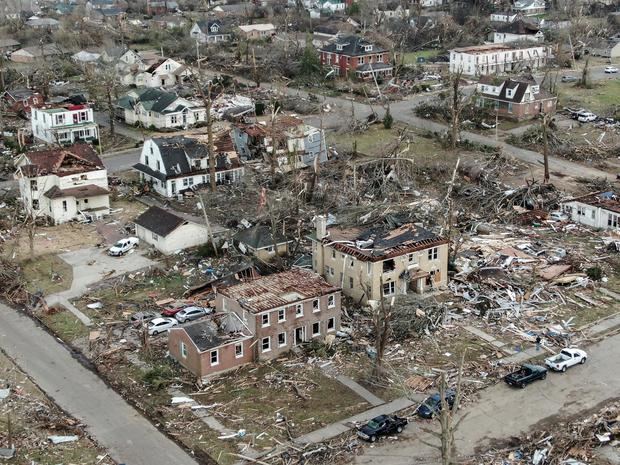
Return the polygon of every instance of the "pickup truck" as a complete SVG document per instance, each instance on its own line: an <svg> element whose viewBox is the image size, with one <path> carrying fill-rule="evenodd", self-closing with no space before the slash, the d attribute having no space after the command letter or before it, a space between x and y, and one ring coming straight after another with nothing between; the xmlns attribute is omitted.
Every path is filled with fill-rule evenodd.
<svg viewBox="0 0 620 465"><path fill-rule="evenodd" d="M582 350L574 348L564 348L560 353L546 359L545 360L546 366L553 370L565 372L568 368L577 364L585 364L587 357L587 353Z"/></svg>
<svg viewBox="0 0 620 465"><path fill-rule="evenodd" d="M130 237L121 239L111 247L108 250L108 254L111 256L121 256L128 252L139 245L139 239L135 237Z"/></svg>
<svg viewBox="0 0 620 465"><path fill-rule="evenodd" d="M375 442L379 436L389 435L402 432L404 428L408 423L407 418L400 417L393 415L381 415L374 418L365 425L360 428L357 433L358 437L371 442Z"/></svg>
<svg viewBox="0 0 620 465"><path fill-rule="evenodd" d="M504 379L507 384L521 388L525 388L529 384L539 379L545 379L547 375L547 369L541 366L525 364L517 371L506 375Z"/></svg>

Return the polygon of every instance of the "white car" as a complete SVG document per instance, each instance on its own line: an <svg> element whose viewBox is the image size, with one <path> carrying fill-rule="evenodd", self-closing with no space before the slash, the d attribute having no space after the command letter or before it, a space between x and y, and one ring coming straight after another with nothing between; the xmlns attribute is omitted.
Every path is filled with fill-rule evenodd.
<svg viewBox="0 0 620 465"><path fill-rule="evenodd" d="M197 319L208 314L212 312L212 309L195 306L191 306L183 309L176 313L175 318L181 323L192 320Z"/></svg>
<svg viewBox="0 0 620 465"><path fill-rule="evenodd" d="M587 359L587 353L582 350L574 348L565 348L558 354L548 358L545 361L546 366L552 370L564 372L572 366L585 363Z"/></svg>
<svg viewBox="0 0 620 465"><path fill-rule="evenodd" d="M548 220L555 221L567 221L569 220L569 216L565 213L561 211L551 211L548 216Z"/></svg>
<svg viewBox="0 0 620 465"><path fill-rule="evenodd" d="M597 117L596 115L590 112L586 111L579 113L577 119L578 121L583 123L596 121Z"/></svg>
<svg viewBox="0 0 620 465"><path fill-rule="evenodd" d="M178 325L178 321L173 318L155 318L149 322L147 329L149 335L154 336L166 331L173 327Z"/></svg>
<svg viewBox="0 0 620 465"><path fill-rule="evenodd" d="M606 66L604 70L604 72L610 74L614 73L618 73L619 71L619 69L617 67L613 66Z"/></svg>
<svg viewBox="0 0 620 465"><path fill-rule="evenodd" d="M108 250L108 254L111 256L121 256L139 245L139 239L135 237L125 238L121 239L111 247Z"/></svg>

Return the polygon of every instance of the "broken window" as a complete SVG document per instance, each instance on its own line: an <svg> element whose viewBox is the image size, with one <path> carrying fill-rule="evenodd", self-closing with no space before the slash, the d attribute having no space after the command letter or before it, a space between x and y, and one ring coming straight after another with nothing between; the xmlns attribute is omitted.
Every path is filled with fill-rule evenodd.
<svg viewBox="0 0 620 465"><path fill-rule="evenodd" d="M313 337L321 335L320 334L320 322L316 322L312 324L312 335Z"/></svg>
<svg viewBox="0 0 620 465"><path fill-rule="evenodd" d="M32 180L30 180L30 185L31 191L38 191L38 183L36 179Z"/></svg>
<svg viewBox="0 0 620 465"><path fill-rule="evenodd" d="M261 343L262 351L263 352L267 352L271 350L270 343L270 337L266 337L264 338L263 338Z"/></svg>
<svg viewBox="0 0 620 465"><path fill-rule="evenodd" d="M210 362L211 366L214 366L219 364L219 352L218 350L214 350L210 352Z"/></svg>
<svg viewBox="0 0 620 465"><path fill-rule="evenodd" d="M335 295L332 295L328 296L328 308L334 308L336 304Z"/></svg>
<svg viewBox="0 0 620 465"><path fill-rule="evenodd" d="M296 318L303 317L304 314L303 309L303 304L296 304Z"/></svg>
<svg viewBox="0 0 620 465"><path fill-rule="evenodd" d="M349 277L349 286L352 290L354 286L354 281L353 277Z"/></svg>
<svg viewBox="0 0 620 465"><path fill-rule="evenodd" d="M266 327L270 325L269 313L268 313L261 315L262 321L262 327Z"/></svg>
<svg viewBox="0 0 620 465"><path fill-rule="evenodd" d="M235 345L235 358L239 358L243 357L243 345L242 343L238 343L236 344Z"/></svg>
<svg viewBox="0 0 620 465"><path fill-rule="evenodd" d="M383 295L386 296L387 296L395 294L395 282L391 281L393 282L384 283L383 286Z"/></svg>
<svg viewBox="0 0 620 465"><path fill-rule="evenodd" d="M183 358L187 358L188 353L187 351L187 347L184 342L180 342L180 351L181 355Z"/></svg>
<svg viewBox="0 0 620 465"><path fill-rule="evenodd" d="M428 260L437 260L438 256L438 249L437 247L433 247L435 248L428 249Z"/></svg>
<svg viewBox="0 0 620 465"><path fill-rule="evenodd" d="M278 346L281 347L286 346L286 333L284 332L278 334Z"/></svg>
<svg viewBox="0 0 620 465"><path fill-rule="evenodd" d="M332 249L332 258L335 259L336 257L336 253L334 249Z"/></svg>
<svg viewBox="0 0 620 465"><path fill-rule="evenodd" d="M383 273L393 271L395 268L395 263L393 259L391 259L383 261Z"/></svg>
<svg viewBox="0 0 620 465"><path fill-rule="evenodd" d="M33 210L38 210L39 208L39 200L37 199L33 199L32 202L32 206ZM66 207L65 210L66 212Z"/></svg>
<svg viewBox="0 0 620 465"><path fill-rule="evenodd" d="M319 299L315 299L314 301L313 299L313 312L317 312L320 311L320 303Z"/></svg>
<svg viewBox="0 0 620 465"><path fill-rule="evenodd" d="M327 323L327 330L328 332L336 330L335 329L335 317L333 317L329 319Z"/></svg>

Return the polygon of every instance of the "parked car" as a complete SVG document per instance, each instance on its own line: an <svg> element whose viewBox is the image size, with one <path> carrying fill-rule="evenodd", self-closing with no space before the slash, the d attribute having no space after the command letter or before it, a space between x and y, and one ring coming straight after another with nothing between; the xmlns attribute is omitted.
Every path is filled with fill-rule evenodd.
<svg viewBox="0 0 620 465"><path fill-rule="evenodd" d="M152 311L143 311L132 314L129 320L135 324L136 324L144 322L147 322L159 317L160 315Z"/></svg>
<svg viewBox="0 0 620 465"><path fill-rule="evenodd" d="M189 304L184 304L180 303L178 304L174 304L169 306L164 309L161 313L162 316L170 317L174 317L177 313L186 308L190 306Z"/></svg>
<svg viewBox="0 0 620 465"><path fill-rule="evenodd" d="M619 69L617 67L613 66L607 66L604 68L604 72L610 74L614 73L618 73L619 71Z"/></svg>
<svg viewBox="0 0 620 465"><path fill-rule="evenodd" d="M594 113L586 111L582 111L584 112L580 112L577 116L578 121L583 123L596 121L597 117Z"/></svg>
<svg viewBox="0 0 620 465"><path fill-rule="evenodd" d="M517 371L506 375L504 379L507 384L521 388L525 388L529 384L539 379L545 379L547 375L547 369L541 366L525 364Z"/></svg>
<svg viewBox="0 0 620 465"><path fill-rule="evenodd" d="M357 433L358 437L371 442L375 442L379 436L390 435L396 433L401 433L409 421L405 418L392 415L381 415L374 418L365 425L360 428Z"/></svg>
<svg viewBox="0 0 620 465"><path fill-rule="evenodd" d="M548 219L554 221L567 221L569 220L569 216L565 213L561 211L551 211L548 216Z"/></svg>
<svg viewBox="0 0 620 465"><path fill-rule="evenodd" d="M545 365L551 369L557 371L565 372L569 367L579 364L584 364L587 359L587 354L585 351L575 348L564 348L560 353L546 359L545 360Z"/></svg>
<svg viewBox="0 0 620 465"><path fill-rule="evenodd" d="M139 244L139 239L135 237L129 237L121 239L111 247L108 249L108 254L112 256L122 256L133 248L137 248Z"/></svg>
<svg viewBox="0 0 620 465"><path fill-rule="evenodd" d="M574 76L566 75L565 75L561 77L561 82L565 83L574 82L578 81L578 78Z"/></svg>
<svg viewBox="0 0 620 465"><path fill-rule="evenodd" d="M196 306L192 306L184 308L175 314L175 318L181 323L194 320L204 316L212 312L213 310L209 308L205 308Z"/></svg>
<svg viewBox="0 0 620 465"><path fill-rule="evenodd" d="M154 336L166 331L173 327L178 325L178 321L173 318L160 318L162 317L151 320L147 328L148 334Z"/></svg>
<svg viewBox="0 0 620 465"><path fill-rule="evenodd" d="M429 419L434 417L437 414L441 412L442 406L440 393L436 393L425 400L417 409L417 413L420 417ZM448 389L445 394L445 399L451 410L455 400L455 391Z"/></svg>

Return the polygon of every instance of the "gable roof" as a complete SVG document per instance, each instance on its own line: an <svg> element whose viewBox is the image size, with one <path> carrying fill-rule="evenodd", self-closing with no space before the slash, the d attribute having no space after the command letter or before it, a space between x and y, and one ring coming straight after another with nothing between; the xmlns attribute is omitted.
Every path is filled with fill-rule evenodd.
<svg viewBox="0 0 620 465"><path fill-rule="evenodd" d="M353 35L338 38L335 42L329 44L320 49L321 51L335 53L350 56L360 56L384 52L386 50L379 46L378 46L363 38ZM366 51L365 47L371 45L372 47L372 51ZM342 46L342 50L338 50L338 45Z"/></svg>
<svg viewBox="0 0 620 465"><path fill-rule="evenodd" d="M520 19L513 22L498 28L497 32L503 33L507 33L521 35L533 35L539 32L540 30L539 28Z"/></svg>
<svg viewBox="0 0 620 465"><path fill-rule="evenodd" d="M274 244L280 244L292 241L290 240L278 232L274 235L273 235L270 227L263 225L255 225L255 226L239 231L233 236L233 240L236 242L242 243L254 249L259 249L274 246Z"/></svg>
<svg viewBox="0 0 620 465"><path fill-rule="evenodd" d="M145 110L160 113L164 112L167 108L179 98L177 94L173 92L164 91L156 88L141 88L133 91L122 97L117 101L117 105L126 109L133 109L139 102Z"/></svg>
<svg viewBox="0 0 620 465"><path fill-rule="evenodd" d="M210 21L204 20L200 20L196 22L202 33L207 35L216 34L221 34L223 27L223 23L218 20ZM212 33L211 29L215 24L218 28L218 32Z"/></svg>
<svg viewBox="0 0 620 465"><path fill-rule="evenodd" d="M85 143L77 143L69 147L25 153L24 158L29 162L21 167L22 172L28 177L54 174L61 176L96 170L104 169L103 163L92 146Z"/></svg>
<svg viewBox="0 0 620 465"><path fill-rule="evenodd" d="M156 206L152 206L135 219L134 223L162 237L166 237L176 229L187 221L171 212Z"/></svg>

